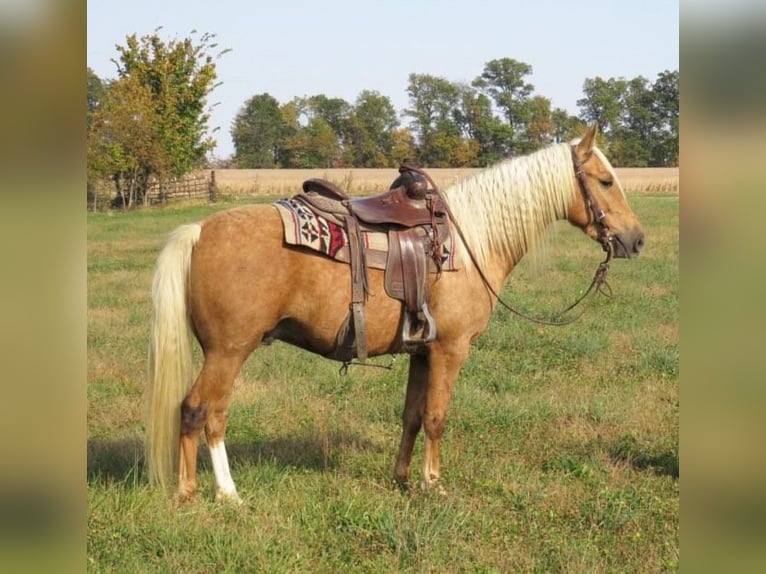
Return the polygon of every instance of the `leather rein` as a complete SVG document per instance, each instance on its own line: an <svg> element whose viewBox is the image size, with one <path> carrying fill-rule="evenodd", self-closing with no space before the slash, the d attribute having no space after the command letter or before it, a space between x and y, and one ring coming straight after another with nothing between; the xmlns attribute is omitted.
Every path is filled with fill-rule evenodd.
<svg viewBox="0 0 766 574"><path fill-rule="evenodd" d="M588 188L585 181L585 175L582 168L583 162L578 162L575 153L574 147L571 147L572 158L579 189L588 208L599 228L599 234L597 239L606 253L605 259L599 264L589 287L580 297L558 314L558 318L554 320L530 316L516 309L504 301L491 285L471 250L457 221L452 212L448 202L429 175L422 169L414 167L409 168L425 177L432 187L435 194L440 197L448 215L461 239L472 262L476 268L486 288L505 309L520 317L539 324L558 326L568 325L576 321L584 314L585 310L576 316L568 318L563 317L581 303L592 293L596 292L611 297L612 291L606 279L609 268L609 263L613 255L613 244L614 238L605 222L605 214Z"/></svg>

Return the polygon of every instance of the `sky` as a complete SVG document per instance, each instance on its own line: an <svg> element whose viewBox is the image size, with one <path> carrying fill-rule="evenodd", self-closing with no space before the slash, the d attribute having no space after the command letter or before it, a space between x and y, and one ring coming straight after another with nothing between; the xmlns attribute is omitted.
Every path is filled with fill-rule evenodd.
<svg viewBox="0 0 766 574"><path fill-rule="evenodd" d="M452 82L471 83L492 59L511 58L531 65L533 72L525 79L536 87L532 94L546 96L556 106L576 116L585 78L634 78L641 75L651 82L664 70L678 70L679 6L676 0L406 0L371 1L367 0L219 0L215 2L196 0L88 0L87 64L102 79L116 78L117 45L125 45L126 35L149 35L162 25L159 35L166 41L188 37L194 31L215 34L219 49L232 49L216 61L218 80L223 83L210 94L207 102L214 105L209 125L217 146L212 155L223 160L235 152L230 133L232 121L248 99L267 92L283 104L296 97L320 95L342 98L352 105L363 90L374 90L389 98L400 114L408 105L407 86L410 73L435 75Z"/></svg>

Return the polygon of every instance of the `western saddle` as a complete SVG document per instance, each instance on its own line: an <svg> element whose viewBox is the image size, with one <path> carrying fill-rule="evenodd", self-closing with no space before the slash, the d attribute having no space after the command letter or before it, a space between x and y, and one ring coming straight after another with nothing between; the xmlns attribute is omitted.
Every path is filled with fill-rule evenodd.
<svg viewBox="0 0 766 574"><path fill-rule="evenodd" d="M411 161L405 160L399 168L400 175L394 180L388 191L369 197L351 198L336 185L323 179L308 179L303 184L303 192L292 198L300 201L315 213L343 226L348 236L352 294L349 314L338 332L335 350L327 356L349 363L355 355L362 363L367 359L367 345L364 312L364 304L370 292L367 274L368 258L361 230L384 232L388 238L388 252L385 262L384 286L387 294L403 302L400 334L402 351L411 352L436 338L436 325L428 306L429 274L434 273L439 276L442 270L443 244L450 232L446 208L443 200L431 178Z"/></svg>

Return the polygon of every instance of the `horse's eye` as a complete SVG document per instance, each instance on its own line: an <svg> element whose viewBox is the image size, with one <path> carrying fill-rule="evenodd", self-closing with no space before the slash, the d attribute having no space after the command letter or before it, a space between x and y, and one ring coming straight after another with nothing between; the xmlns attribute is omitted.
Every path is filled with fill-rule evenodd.
<svg viewBox="0 0 766 574"><path fill-rule="evenodd" d="M608 189L613 185L613 180L609 179L599 179L600 183L603 188Z"/></svg>

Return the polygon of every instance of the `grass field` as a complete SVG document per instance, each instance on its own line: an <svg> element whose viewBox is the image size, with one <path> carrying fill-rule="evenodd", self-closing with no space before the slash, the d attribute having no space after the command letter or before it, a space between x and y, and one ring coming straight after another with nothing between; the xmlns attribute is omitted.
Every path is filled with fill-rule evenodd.
<svg viewBox="0 0 766 574"><path fill-rule="evenodd" d="M442 472L448 497L418 491L404 496L392 485L391 471L398 444L407 360L400 356L389 370L352 367L346 377L338 374L339 365L280 343L258 350L246 364L235 386L228 438L233 476L246 505L239 509L212 501L213 479L205 446L201 450L200 498L178 507L162 493L148 488L141 458L142 425L141 414L150 309L149 294L153 264L166 235L176 225L244 201L271 201L273 197L228 199L215 205L188 205L125 213L88 213L88 570L96 572L665 572L679 569L678 193L644 191L628 197L646 229L647 246L639 259L613 262L609 279L614 296L594 300L578 323L565 327L541 327L499 309L465 365L456 387L442 451ZM602 255L599 246L564 224L557 230L546 261L537 267L524 260L506 285L505 296L511 303L534 314L564 307L587 286ZM419 479L422 440L413 457L413 479Z"/></svg>

